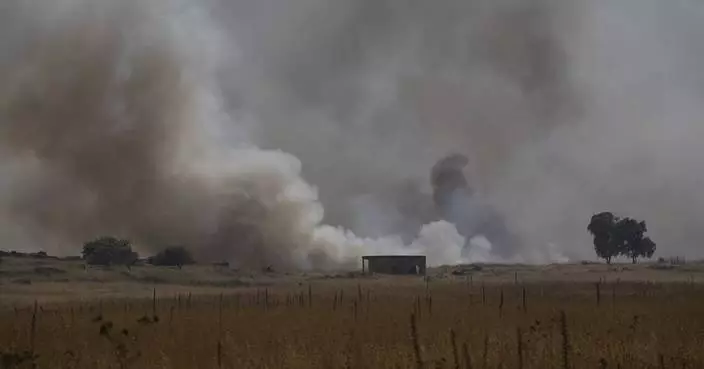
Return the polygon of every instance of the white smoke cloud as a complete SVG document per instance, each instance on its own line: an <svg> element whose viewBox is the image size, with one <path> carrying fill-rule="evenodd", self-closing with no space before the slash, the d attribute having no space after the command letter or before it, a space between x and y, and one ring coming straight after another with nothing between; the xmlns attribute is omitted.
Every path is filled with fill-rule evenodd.
<svg viewBox="0 0 704 369"><path fill-rule="evenodd" d="M427 263L431 266L468 262L472 261L471 258L464 258L463 251L465 244L465 238L461 236L453 225L444 221L438 221L423 226L419 233L418 238L410 245L410 249L414 249L423 254L427 254Z"/></svg>

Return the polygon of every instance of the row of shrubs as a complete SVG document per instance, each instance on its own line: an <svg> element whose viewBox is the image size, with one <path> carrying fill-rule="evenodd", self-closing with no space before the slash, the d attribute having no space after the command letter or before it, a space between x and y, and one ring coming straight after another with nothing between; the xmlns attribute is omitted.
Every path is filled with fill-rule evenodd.
<svg viewBox="0 0 704 369"><path fill-rule="evenodd" d="M29 253L25 253L13 250L9 251L0 250L0 257L20 257L37 258L41 259L48 258L59 259L56 257L50 256L44 251L35 252Z"/></svg>
<svg viewBox="0 0 704 369"><path fill-rule="evenodd" d="M88 242L83 246L82 255L87 264L108 266L113 265L123 265L130 266L135 264L139 259L139 255L132 249L130 241L109 236L110 237L102 237ZM155 255L145 259L148 264L160 266L175 266L180 268L185 265L194 264L195 260L191 254L186 248L179 246L171 246L165 248Z"/></svg>

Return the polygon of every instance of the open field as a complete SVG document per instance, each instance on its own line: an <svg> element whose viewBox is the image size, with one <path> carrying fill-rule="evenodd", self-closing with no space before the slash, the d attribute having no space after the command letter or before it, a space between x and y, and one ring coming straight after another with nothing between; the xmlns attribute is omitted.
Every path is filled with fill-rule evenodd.
<svg viewBox="0 0 704 369"><path fill-rule="evenodd" d="M359 272L289 273L277 271L266 272L259 270L235 270L224 266L206 265L187 266L182 269L144 265L128 268L122 267L86 267L81 260L61 260L54 258L36 258L26 257L5 257L0 264L0 305L30 304L37 300L41 302L52 302L99 299L104 298L138 298L151 297L154 287L160 296L171 296L175 293L212 294L240 292L244 289L252 289L276 286L281 288L297 286L311 282L338 285L362 283L376 285L406 283L414 278L391 278L383 276L361 276ZM528 283L577 282L592 283L597 281L646 282L704 282L704 262L691 262L683 265L657 264L621 264L610 266L592 263L540 265L476 265L429 268L428 275L434 283L467 282L470 278L477 283Z"/></svg>
<svg viewBox="0 0 704 369"><path fill-rule="evenodd" d="M79 261L66 261L4 258L0 268L3 308L0 312L0 346L3 368L21 360L19 367L62 368L513 368L704 368L704 314L704 286L697 283L703 270L696 264L668 267L648 265L599 265L509 266L489 265L431 269L430 278L365 276L350 274L316 274L252 273L211 266L194 266L183 270L147 267L85 271Z"/></svg>

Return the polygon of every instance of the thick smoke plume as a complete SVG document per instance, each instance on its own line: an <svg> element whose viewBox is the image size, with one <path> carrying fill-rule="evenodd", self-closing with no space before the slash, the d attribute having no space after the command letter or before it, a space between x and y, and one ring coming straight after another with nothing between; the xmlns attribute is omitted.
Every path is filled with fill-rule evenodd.
<svg viewBox="0 0 704 369"><path fill-rule="evenodd" d="M273 151L262 151L235 140L222 140L222 130L228 121L221 106L214 73L213 52L198 37L217 37L217 33L190 35L192 29L200 30L208 20L178 9L172 2L129 1L119 3L73 2L18 3L10 10L25 17L15 21L37 25L34 37L16 33L18 49L6 56L2 87L2 136L7 180L3 208L7 222L13 222L47 246L76 251L82 242L102 234L114 234L134 240L141 248L154 249L170 245L184 245L196 249L200 257L229 259L254 266L265 265L310 267L311 255L321 255L315 261L325 265L329 245L317 245L313 232L323 214L313 189L299 177L300 162L290 155Z"/></svg>
<svg viewBox="0 0 704 369"><path fill-rule="evenodd" d="M700 101L704 84L698 77L704 56L698 42L704 34L702 6L695 0L671 2L620 0L608 2L487 0L408 1L372 0L333 3L323 0L194 1L164 0L94 0L32 1L7 0L0 7L0 228L8 248L46 249L51 252L76 253L85 240L107 233L130 238L145 252L176 244L191 247L201 259L227 259L244 266L308 269L353 266L361 253L426 252L432 264L484 259L542 262L593 256L585 228L592 213L608 210L645 219L660 247L687 256L700 255L695 245L701 232L696 220L704 215L700 135ZM438 214L433 199L430 168L451 151L465 154L469 193L440 207L453 214ZM496 234L511 234L511 242L497 241L491 227L467 230L475 215L500 226Z"/></svg>
<svg viewBox="0 0 704 369"><path fill-rule="evenodd" d="M283 268L326 268L350 265L364 252L400 251L405 245L395 238L379 240L360 239L343 229L321 225L323 211L315 190L300 177L301 161L283 152L261 150L252 145L240 127L226 113L216 78L218 55L200 42L213 42L218 32L190 35L188 31L209 29L203 14L182 12L172 2L127 2L115 5L90 2L14 4L8 8L19 16L17 22L38 23L30 35L14 34L19 40L6 39L8 47L3 63L0 115L5 177L3 207L4 218L22 232L20 241L31 234L41 246L77 251L82 242L102 234L114 234L132 239L141 249L156 249L169 245L185 245L194 249L200 258L226 259L250 268L268 265ZM416 245L426 247L437 245L422 238L438 226L430 226Z"/></svg>
<svg viewBox="0 0 704 369"><path fill-rule="evenodd" d="M469 161L467 157L459 154L452 154L438 161L433 167L431 173L431 181L433 189L433 199L441 218L452 223L466 240L463 252L469 252L473 246L471 242L475 237L480 236L488 240L491 244L490 250L497 256L506 260L516 257L521 250L517 239L507 227L503 216L470 186L464 174L463 170Z"/></svg>

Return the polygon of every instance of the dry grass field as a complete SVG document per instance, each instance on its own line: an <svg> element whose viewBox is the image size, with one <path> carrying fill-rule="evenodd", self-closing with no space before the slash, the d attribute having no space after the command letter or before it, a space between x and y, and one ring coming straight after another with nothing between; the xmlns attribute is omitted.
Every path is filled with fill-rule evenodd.
<svg viewBox="0 0 704 369"><path fill-rule="evenodd" d="M162 282L128 281L121 271L93 271L104 279L86 281L86 271L70 272L76 265L66 262L53 267L68 270L52 280L43 274L17 282L25 261L10 263L5 259L1 268L0 289L4 307L0 312L0 368L434 368L704 368L704 287L697 283L698 267L657 269L650 266L565 265L548 267L488 266L467 269L445 268L431 270L429 279L413 277L363 277L351 275L256 275L230 271L230 281L206 267L179 270L131 270L137 274L161 273ZM184 279L168 282L167 274ZM51 290L53 298L44 297Z"/></svg>

